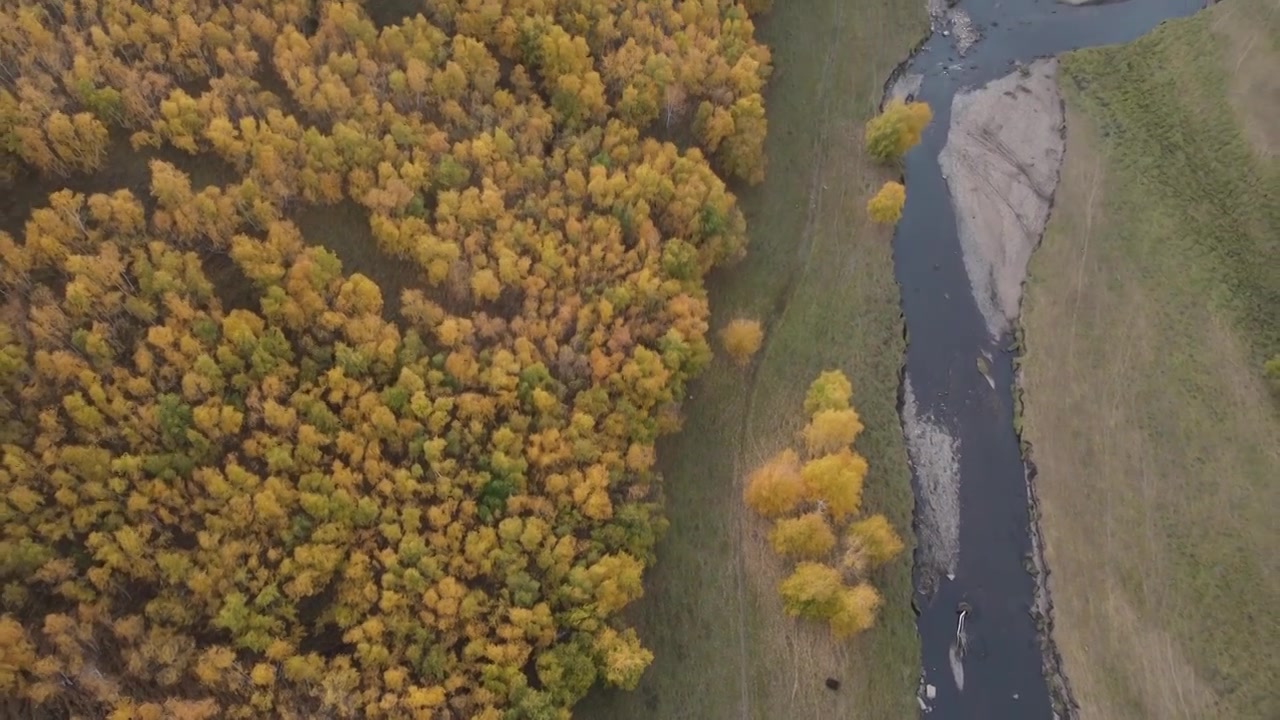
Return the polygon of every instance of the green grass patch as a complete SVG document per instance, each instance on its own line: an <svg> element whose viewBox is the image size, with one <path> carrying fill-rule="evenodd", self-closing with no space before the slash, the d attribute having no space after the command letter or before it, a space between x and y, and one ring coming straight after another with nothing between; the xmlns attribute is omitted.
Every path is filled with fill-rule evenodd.
<svg viewBox="0 0 1280 720"><path fill-rule="evenodd" d="M1280 164L1255 158L1229 103L1227 71L1217 59L1224 51L1209 25L1223 13L1201 13L1193 18L1172 22L1129 44L1085 50L1066 55L1062 62L1062 80L1069 102L1096 122L1102 135L1109 173L1125 180L1109 186L1107 205L1118 209L1120 220L1142 212L1159 223L1141 236L1151 244L1132 243L1134 251L1152 250L1152 275L1158 278L1173 268L1189 271L1178 285L1231 315L1259 361L1280 350ZM1269 40L1280 42L1280 27Z"/></svg>

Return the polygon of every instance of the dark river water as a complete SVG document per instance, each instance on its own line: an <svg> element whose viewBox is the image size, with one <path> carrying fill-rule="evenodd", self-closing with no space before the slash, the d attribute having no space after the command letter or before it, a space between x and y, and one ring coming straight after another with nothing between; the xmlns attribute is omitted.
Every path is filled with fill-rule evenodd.
<svg viewBox="0 0 1280 720"><path fill-rule="evenodd" d="M906 370L922 415L930 415L958 440L960 463L960 551L953 580L943 577L933 593L917 592L924 683L933 686L935 698L927 700L930 718L1032 719L1052 717L1066 699L1050 691L1044 677L1040 625L1031 612L1035 588L1026 473L1013 423L1011 337L992 340L972 297L948 192L937 159L945 143L952 99L959 89L979 86L1015 70L1015 64L1077 48L1128 41L1152 29L1163 20L1192 13L1204 6L1204 0L1140 0L1074 7L1047 0L962 0L951 9L966 11L982 38L961 58L955 47L956 34L943 19L935 19L935 32L909 61L904 73L925 76L916 97L929 103L935 116L922 141L904 160L908 200L894 239L895 261L908 335ZM973 609L966 615L967 649L959 664L964 681L957 683L951 657L961 602ZM988 352L994 389L977 369L977 357Z"/></svg>

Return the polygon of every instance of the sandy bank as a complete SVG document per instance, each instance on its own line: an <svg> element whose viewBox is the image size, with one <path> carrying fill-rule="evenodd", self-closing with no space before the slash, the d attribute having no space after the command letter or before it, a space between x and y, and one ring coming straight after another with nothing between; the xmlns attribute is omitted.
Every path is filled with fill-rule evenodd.
<svg viewBox="0 0 1280 720"><path fill-rule="evenodd" d="M1056 81L1057 60L1041 60L977 89L955 95L947 142L938 159L950 191L965 263L975 299L993 337L1005 332L1017 315L1027 263L1045 226L1064 151L1062 107Z"/></svg>

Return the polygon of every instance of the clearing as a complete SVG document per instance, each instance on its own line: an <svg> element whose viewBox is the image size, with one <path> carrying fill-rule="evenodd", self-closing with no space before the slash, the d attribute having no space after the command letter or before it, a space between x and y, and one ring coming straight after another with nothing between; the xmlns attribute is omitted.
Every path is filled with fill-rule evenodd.
<svg viewBox="0 0 1280 720"><path fill-rule="evenodd" d="M1229 0L1188 19L1170 22L1131 44L1072 53L1061 59L1060 78L1067 108L1066 160L1044 243L1032 258L1023 316L1026 353L1022 366L1024 438L1032 442L1055 620L1055 638L1084 718L1279 718L1280 568L1275 510L1280 504L1280 405L1265 387L1261 363L1280 349L1280 170L1275 153L1280 128L1280 5L1274 0Z"/></svg>
<svg viewBox="0 0 1280 720"><path fill-rule="evenodd" d="M766 524L746 514L741 498L741 478L759 461L790 442L801 420L804 391L822 369L842 368L855 385L854 401L867 428L856 445L871 464L863 505L884 513L908 537L913 503L896 399L904 344L888 229L874 226L865 215L865 201L889 175L862 155L862 125L876 112L885 79L929 28L923 2L829 0L813 4L777 3L759 28L773 52L776 70L768 92L769 131L767 180L739 196L750 223L751 244L745 261L712 280L713 331L737 315L757 317L766 323L766 343L751 369L737 370L720 358L693 387L684 430L659 447L671 527L646 582L646 596L634 613L644 641L657 657L635 693L596 691L575 709L576 717L605 719L884 718L915 716L920 653L911 608L910 548L875 581L887 600L877 628L850 642L834 642L826 627L785 618L775 591L783 569L764 542ZM828 676L844 684L836 693L823 687Z"/></svg>

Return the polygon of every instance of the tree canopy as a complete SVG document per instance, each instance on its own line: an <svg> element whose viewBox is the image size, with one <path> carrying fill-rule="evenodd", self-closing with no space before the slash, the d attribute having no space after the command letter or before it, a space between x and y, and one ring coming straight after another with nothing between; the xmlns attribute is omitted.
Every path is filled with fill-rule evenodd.
<svg viewBox="0 0 1280 720"><path fill-rule="evenodd" d="M595 681L632 689L652 657L619 614L636 597L664 526L654 441L676 428L687 381L710 360L705 274L745 252L745 221L722 177L757 183L764 173L762 88L771 68L746 7L733 1L425 0L413 15L380 25L360 2L320 0L14 1L0 9L0 182L58 188L0 236L0 670L0 692L29 710L100 717L258 718L281 717L561 718ZM343 203L367 217L367 251L412 269L416 281L397 298L362 273L346 273L335 254L299 228L311 209ZM145 176L116 177L115 158L147 157ZM187 167L225 169L232 182L202 182ZM658 137L689 137L687 150Z"/></svg>

